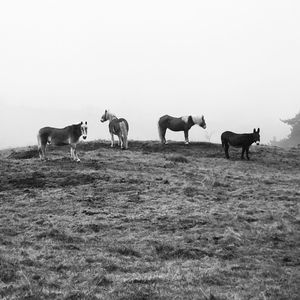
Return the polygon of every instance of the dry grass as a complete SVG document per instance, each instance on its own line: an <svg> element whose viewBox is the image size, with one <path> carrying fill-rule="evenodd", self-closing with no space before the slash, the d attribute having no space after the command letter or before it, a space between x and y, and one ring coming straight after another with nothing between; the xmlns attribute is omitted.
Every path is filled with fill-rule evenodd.
<svg viewBox="0 0 300 300"><path fill-rule="evenodd" d="M300 154L298 149L284 150L264 146L252 148L251 161L239 161L240 152L232 149L232 160L226 160L220 145L205 143L192 143L187 146L180 143L171 143L164 147L156 142L130 142L128 152L110 148L108 143L96 141L78 145L81 163L71 162L67 157L69 153L67 148L50 149L48 161L40 162L34 147L0 151L1 174L0 197L0 299L112 299L116 300L177 299L299 299L299 242Z"/></svg>

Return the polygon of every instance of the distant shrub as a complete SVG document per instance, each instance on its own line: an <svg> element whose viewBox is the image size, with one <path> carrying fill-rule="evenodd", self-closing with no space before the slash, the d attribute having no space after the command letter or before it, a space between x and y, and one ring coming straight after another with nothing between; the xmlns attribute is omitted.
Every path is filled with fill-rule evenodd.
<svg viewBox="0 0 300 300"><path fill-rule="evenodd" d="M288 137L283 139L279 141L278 142L274 136L273 140L269 143L273 146L278 146L287 148L292 147L299 147L300 135L300 112L293 118L285 120L280 120L284 123L290 126L291 127L291 131Z"/></svg>

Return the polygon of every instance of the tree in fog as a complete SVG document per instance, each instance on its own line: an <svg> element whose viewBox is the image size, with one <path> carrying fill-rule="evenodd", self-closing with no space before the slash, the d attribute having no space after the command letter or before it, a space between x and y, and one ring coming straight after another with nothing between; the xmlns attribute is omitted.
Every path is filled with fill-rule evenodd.
<svg viewBox="0 0 300 300"><path fill-rule="evenodd" d="M284 123L290 126L291 126L291 132L288 137L282 140L281 140L277 142L274 138L271 142L271 145L279 146L284 147L291 147L295 146L300 145L300 112L293 118L285 120L280 120Z"/></svg>

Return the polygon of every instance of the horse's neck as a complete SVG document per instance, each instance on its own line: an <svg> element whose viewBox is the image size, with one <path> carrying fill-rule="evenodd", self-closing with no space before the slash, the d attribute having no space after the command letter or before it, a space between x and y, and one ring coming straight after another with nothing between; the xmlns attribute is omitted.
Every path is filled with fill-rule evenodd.
<svg viewBox="0 0 300 300"><path fill-rule="evenodd" d="M250 133L249 136L250 137L252 142L255 142L255 138L253 133Z"/></svg>
<svg viewBox="0 0 300 300"><path fill-rule="evenodd" d="M113 119L117 119L116 115L109 113L108 116L109 121L112 121Z"/></svg>

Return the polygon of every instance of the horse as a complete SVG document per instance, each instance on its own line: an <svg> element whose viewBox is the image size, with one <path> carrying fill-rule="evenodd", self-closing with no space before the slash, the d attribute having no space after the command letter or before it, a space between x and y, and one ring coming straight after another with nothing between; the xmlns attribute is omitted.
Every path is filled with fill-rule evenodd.
<svg viewBox="0 0 300 300"><path fill-rule="evenodd" d="M109 131L111 135L111 147L114 147L114 135L117 135L119 140L118 145L120 145L121 149L128 149L128 136L129 126L127 120L123 118L118 118L112 113L108 110L105 110L104 114L102 115L101 120L102 123L108 120L109 120Z"/></svg>
<svg viewBox="0 0 300 300"><path fill-rule="evenodd" d="M87 138L87 122L67 126L63 128L44 127L40 129L37 136L38 144L38 151L41 160L46 159L45 153L46 151L46 146L52 144L56 146L71 145L71 159L72 159L78 162L80 161L77 154L76 150L76 146L81 136L85 139Z"/></svg>
<svg viewBox="0 0 300 300"><path fill-rule="evenodd" d="M162 144L167 144L167 142L165 138L166 130L169 129L173 131L184 131L185 143L185 144L189 144L188 133L188 132L192 126L196 124L200 126L204 129L206 128L206 123L203 115L201 116L190 116L174 117L167 115L165 115L159 118L158 124L159 136Z"/></svg>
<svg viewBox="0 0 300 300"><path fill-rule="evenodd" d="M242 159L244 159L244 154L246 151L246 156L249 161L249 149L251 145L255 142L258 146L259 145L260 139L260 128L253 130L253 133L249 133L239 134L228 131L223 132L221 136L222 147L224 148L225 152L225 156L228 160L229 159L229 155L228 150L230 145L237 148L242 148L241 160Z"/></svg>

